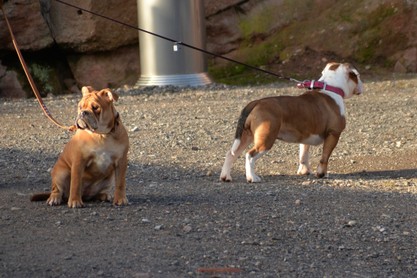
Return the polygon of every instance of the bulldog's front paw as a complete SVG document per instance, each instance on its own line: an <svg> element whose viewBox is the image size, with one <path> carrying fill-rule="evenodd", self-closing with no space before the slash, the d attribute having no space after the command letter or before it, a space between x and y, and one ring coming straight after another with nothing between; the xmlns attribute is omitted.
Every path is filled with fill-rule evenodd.
<svg viewBox="0 0 417 278"><path fill-rule="evenodd" d="M57 194L51 193L50 197L46 200L47 205L52 206L56 206L60 205L62 200L62 196L59 194Z"/></svg>
<svg viewBox="0 0 417 278"><path fill-rule="evenodd" d="M71 208L80 208L84 207L84 204L81 199L72 199L68 200L68 207Z"/></svg>
<svg viewBox="0 0 417 278"><path fill-rule="evenodd" d="M128 201L127 197L122 197L118 198L116 200L116 197L113 201L113 205L117 206L128 205Z"/></svg>

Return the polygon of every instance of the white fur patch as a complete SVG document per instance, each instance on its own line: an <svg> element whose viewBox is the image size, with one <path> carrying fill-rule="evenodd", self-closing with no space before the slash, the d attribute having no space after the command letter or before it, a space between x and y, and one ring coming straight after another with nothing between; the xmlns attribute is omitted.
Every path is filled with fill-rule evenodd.
<svg viewBox="0 0 417 278"><path fill-rule="evenodd" d="M300 143L310 145L318 145L322 143L323 143L323 138L318 135L310 135L309 137L301 141Z"/></svg>
<svg viewBox="0 0 417 278"><path fill-rule="evenodd" d="M330 97L335 101L339 108L341 116L345 116L345 107L343 98L339 95L332 92L326 90L322 90L322 92Z"/></svg>
<svg viewBox="0 0 417 278"><path fill-rule="evenodd" d="M250 153L246 153L246 165L245 163L246 169L246 178L248 182L256 183L261 181L261 178L255 174L255 163L257 159L258 159L268 151L264 151L257 154L253 157L248 154Z"/></svg>
<svg viewBox="0 0 417 278"><path fill-rule="evenodd" d="M235 139L233 144L231 150L232 155L235 156L235 153L238 148L240 145L241 140L239 139Z"/></svg>
<svg viewBox="0 0 417 278"><path fill-rule="evenodd" d="M100 153L96 153L95 162L100 171L104 173L113 162L109 153L105 152L98 152Z"/></svg>
<svg viewBox="0 0 417 278"><path fill-rule="evenodd" d="M329 63L322 72L322 76L320 77L319 81L324 82L329 85L340 88L345 92L345 98L349 98L353 95L355 88L351 88L354 82L348 78L348 71L351 71L345 64L341 64L334 70L328 70L333 64ZM335 101L339 108L342 116L345 116L345 108L344 101L342 97L330 91L324 90L320 91L324 93L329 96ZM359 74L355 69L354 73L357 73L358 79L359 84L356 86L361 87L361 82L359 76Z"/></svg>
<svg viewBox="0 0 417 278"><path fill-rule="evenodd" d="M305 175L310 173L309 158L309 150L310 146L305 144L300 144L299 153L299 167L297 171L297 174L300 175Z"/></svg>

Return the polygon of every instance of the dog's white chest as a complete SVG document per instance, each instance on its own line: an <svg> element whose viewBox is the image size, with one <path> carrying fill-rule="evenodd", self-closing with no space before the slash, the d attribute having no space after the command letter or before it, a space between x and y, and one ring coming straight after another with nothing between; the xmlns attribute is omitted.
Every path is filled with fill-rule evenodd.
<svg viewBox="0 0 417 278"><path fill-rule="evenodd" d="M95 163L97 168L102 172L105 172L113 162L112 159L112 155L108 152L104 151L100 151L95 154L94 164Z"/></svg>
<svg viewBox="0 0 417 278"><path fill-rule="evenodd" d="M108 172L112 168L116 167L120 158L122 157L123 153L123 146L119 144L104 144L92 150L92 158L88 163L87 167L94 167L96 172L104 174Z"/></svg>

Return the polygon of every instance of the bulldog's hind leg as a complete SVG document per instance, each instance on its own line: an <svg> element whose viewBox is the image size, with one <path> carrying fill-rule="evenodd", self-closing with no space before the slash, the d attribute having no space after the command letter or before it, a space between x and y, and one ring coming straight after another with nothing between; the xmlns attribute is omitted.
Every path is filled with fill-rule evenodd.
<svg viewBox="0 0 417 278"><path fill-rule="evenodd" d="M128 200L126 194L126 174L128 161L127 159L127 155L125 155L121 160L115 170L115 189L114 194L113 205L119 206L124 205L128 205Z"/></svg>
<svg viewBox="0 0 417 278"><path fill-rule="evenodd" d="M70 171L65 169L54 167L54 168L51 173L52 179L52 189L49 197L46 202L47 204L51 206L60 205L63 199L63 195L64 195L68 196L68 192L63 192L66 191L64 190L69 191L70 178Z"/></svg>
<svg viewBox="0 0 417 278"><path fill-rule="evenodd" d="M323 178L327 173L328 161L332 152L336 146L338 142L340 135L340 133L336 134L330 134L325 140L323 145L323 149L322 156L319 163L317 170L316 176L319 178Z"/></svg>
<svg viewBox="0 0 417 278"><path fill-rule="evenodd" d="M254 146L246 154L246 161L245 165L246 171L246 177L247 181L253 183L261 181L261 178L255 174L255 162L264 154L271 149L276 139L279 128L274 132L268 128L270 126L267 124L265 124L256 129L254 136Z"/></svg>
<svg viewBox="0 0 417 278"><path fill-rule="evenodd" d="M226 154L225 162L224 162L221 173L220 178L221 181L228 182L232 181L231 172L232 165L241 154L249 145L253 140L252 141L252 136L247 132L249 131L245 131L240 139L235 139L232 147Z"/></svg>
<svg viewBox="0 0 417 278"><path fill-rule="evenodd" d="M299 167L297 171L297 174L300 175L309 175L311 172L309 162L309 151L310 145L302 144L300 144L299 155Z"/></svg>

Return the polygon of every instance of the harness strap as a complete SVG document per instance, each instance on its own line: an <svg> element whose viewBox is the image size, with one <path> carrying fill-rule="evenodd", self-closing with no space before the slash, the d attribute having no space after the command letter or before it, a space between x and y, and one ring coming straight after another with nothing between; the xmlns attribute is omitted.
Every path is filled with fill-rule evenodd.
<svg viewBox="0 0 417 278"><path fill-rule="evenodd" d="M44 103L40 94L28 69L15 38L12 29L5 12L3 8L3 2L4 1L0 0L0 7L4 16L5 21L11 36L12 42L19 59L28 80L33 92L35 95L41 108L46 116L56 125L61 128L71 131L75 131L76 129L76 125L68 126L63 125L53 118L53 117L48 109Z"/></svg>

